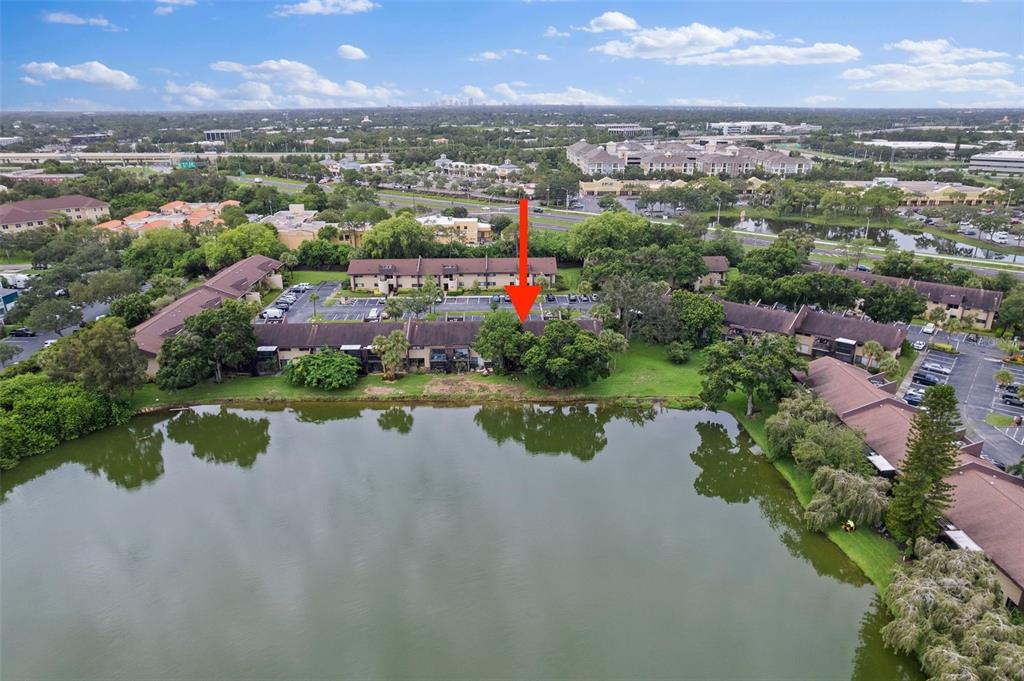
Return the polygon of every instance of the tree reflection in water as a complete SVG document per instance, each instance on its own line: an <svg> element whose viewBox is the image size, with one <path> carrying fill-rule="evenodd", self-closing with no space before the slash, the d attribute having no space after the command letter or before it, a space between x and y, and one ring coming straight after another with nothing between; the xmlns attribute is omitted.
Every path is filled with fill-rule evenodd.
<svg viewBox="0 0 1024 681"><path fill-rule="evenodd" d="M259 455L267 450L270 440L268 419L245 417L222 408L219 412L209 412L199 413L193 410L183 411L168 422L166 431L171 441L180 444L189 444L193 447L192 455L207 462L233 464L243 468L251 467Z"/></svg>
<svg viewBox="0 0 1024 681"><path fill-rule="evenodd" d="M392 407L385 410L378 416L377 422L381 429L389 431L394 430L403 435L407 434L411 431L413 424L413 416L410 410L399 407Z"/></svg>
<svg viewBox="0 0 1024 681"><path fill-rule="evenodd" d="M841 582L859 586L869 583L863 573L850 561L822 534L809 531L804 525L802 518L803 510L785 480L765 459L752 453L750 437L743 432L734 444L723 425L711 422L702 422L694 426L700 438L700 444L689 456L701 470L694 482L694 488L701 496L719 498L729 503L757 502L763 515L792 555L810 562L819 574L827 575Z"/></svg>
<svg viewBox="0 0 1024 681"><path fill-rule="evenodd" d="M859 644L854 656L854 673L851 679L867 681L877 679L890 679L894 681L916 681L924 678L915 659L909 656L898 654L886 648L882 640L881 630L890 620L887 609L877 593L869 609L863 613L859 635Z"/></svg>
<svg viewBox="0 0 1024 681"><path fill-rule="evenodd" d="M653 407L613 407L581 405L549 407L537 405L496 405L481 407L474 416L475 423L493 440L501 445L507 441L519 443L531 454L546 454L550 455L569 454L582 461L589 461L604 449L608 442L604 431L607 424L614 419L624 419L636 426L653 419L656 413Z"/></svg>
<svg viewBox="0 0 1024 681"><path fill-rule="evenodd" d="M6 499L8 494L21 485L60 467L66 463L77 463L94 476L102 476L115 485L125 489L136 489L159 478L164 472L162 449L165 435L154 426L164 417L160 416L143 416L131 420L126 426L104 430L77 440L66 443L49 453L24 459L15 468L0 475L0 504Z"/></svg>

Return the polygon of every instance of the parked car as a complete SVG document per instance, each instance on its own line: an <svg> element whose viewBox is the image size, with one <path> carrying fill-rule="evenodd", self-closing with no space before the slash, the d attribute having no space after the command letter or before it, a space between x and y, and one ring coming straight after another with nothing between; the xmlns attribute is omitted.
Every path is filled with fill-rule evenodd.
<svg viewBox="0 0 1024 681"><path fill-rule="evenodd" d="M1008 393L1019 394L1020 384L1013 384L1004 387L1003 390Z"/></svg>
<svg viewBox="0 0 1024 681"><path fill-rule="evenodd" d="M919 395L914 395L908 394L903 397L904 402L911 406L919 406L923 398Z"/></svg>
<svg viewBox="0 0 1024 681"><path fill-rule="evenodd" d="M579 298L581 302L588 302L590 301L590 297L586 294L580 294Z"/></svg>
<svg viewBox="0 0 1024 681"><path fill-rule="evenodd" d="M568 296L568 300L570 303L574 303L579 301L579 297L575 294L571 293Z"/></svg>
<svg viewBox="0 0 1024 681"><path fill-rule="evenodd" d="M284 311L278 308L272 307L262 311L260 314L261 318L269 320L282 319L284 316Z"/></svg>
<svg viewBox="0 0 1024 681"><path fill-rule="evenodd" d="M938 384L942 382L942 378L933 374L919 371L914 373L912 377L913 381L921 385L930 386Z"/></svg>
<svg viewBox="0 0 1024 681"><path fill-rule="evenodd" d="M547 294L545 297L545 301L548 302L556 302L556 298L555 295L551 294Z"/></svg>
<svg viewBox="0 0 1024 681"><path fill-rule="evenodd" d="M599 299L598 294L591 294L591 301L594 302L599 302Z"/></svg>
<svg viewBox="0 0 1024 681"><path fill-rule="evenodd" d="M871 268L869 266L861 264L856 265L856 270L862 272L871 272Z"/></svg>
<svg viewBox="0 0 1024 681"><path fill-rule="evenodd" d="M978 341L978 335L975 333L970 333L965 336L965 341L968 342L977 343Z"/></svg>
<svg viewBox="0 0 1024 681"><path fill-rule="evenodd" d="M509 295L508 296L507 294L502 296L502 301L505 303L511 303L511 299Z"/></svg>
<svg viewBox="0 0 1024 681"><path fill-rule="evenodd" d="M501 300L501 296L497 295L492 295L490 301L491 303L496 304L500 304Z"/></svg>
<svg viewBox="0 0 1024 681"><path fill-rule="evenodd" d="M936 327L934 323L927 323L922 329L922 333L931 335L935 333Z"/></svg>
<svg viewBox="0 0 1024 681"><path fill-rule="evenodd" d="M936 362L927 362L922 365L922 369L929 372L946 375L951 374L951 368L942 365Z"/></svg>
<svg viewBox="0 0 1024 681"><path fill-rule="evenodd" d="M57 343L59 339L49 339L44 342L43 347L46 348L50 347Z"/></svg>
<svg viewBox="0 0 1024 681"><path fill-rule="evenodd" d="M38 334L36 332L27 327L19 327L11 331L9 335L12 337L34 337Z"/></svg>
<svg viewBox="0 0 1024 681"><path fill-rule="evenodd" d="M274 306L275 308L282 311L286 311L290 309L291 305L290 303L282 301L277 301Z"/></svg>
<svg viewBox="0 0 1024 681"><path fill-rule="evenodd" d="M912 343L912 348L919 351L923 350L927 347L927 343L923 340L919 340Z"/></svg>
<svg viewBox="0 0 1024 681"><path fill-rule="evenodd" d="M1004 394L1002 398L1003 404L1016 407L1024 407L1024 398L1017 395L1008 394Z"/></svg>

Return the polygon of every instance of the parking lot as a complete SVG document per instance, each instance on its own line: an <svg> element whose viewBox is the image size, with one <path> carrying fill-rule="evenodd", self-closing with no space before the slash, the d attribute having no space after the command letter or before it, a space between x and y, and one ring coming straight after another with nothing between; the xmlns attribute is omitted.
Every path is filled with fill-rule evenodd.
<svg viewBox="0 0 1024 681"><path fill-rule="evenodd" d="M1024 416L1024 409L1004 404L1001 398L1003 391L998 390L993 377L1000 368L1009 368L1015 375L1015 382L1024 383L1024 368L1011 368L1001 361L1003 354L991 338L979 336L977 343L965 342L963 333L951 337L940 330L931 336L922 333L919 325L909 325L907 339L911 342L921 340L952 344L959 354L952 354L933 349L924 350L914 368L918 371L932 362L950 370L948 375L938 374L940 381L954 386L961 409L963 422L972 437L985 440L984 455L1004 466L1016 463L1024 453L1024 428L996 428L985 421L986 416L992 412L1012 416ZM910 390L922 390L927 387L910 380ZM905 397L906 389L899 396Z"/></svg>
<svg viewBox="0 0 1024 681"><path fill-rule="evenodd" d="M325 302L337 293L340 283L328 282L312 287L309 291L298 294L295 302L284 314L286 321L293 323L309 322L314 314L314 305L309 295L315 292L318 297L316 304L316 312L325 322L354 322L367 321L372 310L376 309L378 314L384 311L386 301L385 297L349 297L343 292L335 298L333 304L329 305ZM483 319L484 315L491 311L492 295L502 296L497 309L515 309L503 291L490 295L464 296L449 296L433 306L431 311L441 319L470 321ZM540 320L546 312L551 313L570 308L587 315L594 301L573 295L576 300L570 300L570 294L541 294L529 319ZM547 300L550 295L554 300Z"/></svg>

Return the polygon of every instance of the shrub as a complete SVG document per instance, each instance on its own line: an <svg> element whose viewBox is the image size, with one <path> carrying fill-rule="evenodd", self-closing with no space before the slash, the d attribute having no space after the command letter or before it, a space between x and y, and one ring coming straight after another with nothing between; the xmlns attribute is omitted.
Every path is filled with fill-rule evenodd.
<svg viewBox="0 0 1024 681"><path fill-rule="evenodd" d="M284 377L291 384L327 390L335 390L352 386L356 382L360 365L357 359L346 353L331 349L325 349L317 353L304 356L289 362L284 371Z"/></svg>
<svg viewBox="0 0 1024 681"><path fill-rule="evenodd" d="M693 350L693 345L688 342L672 341L666 347L666 352L668 360L672 363L677 364L684 364L689 361Z"/></svg>

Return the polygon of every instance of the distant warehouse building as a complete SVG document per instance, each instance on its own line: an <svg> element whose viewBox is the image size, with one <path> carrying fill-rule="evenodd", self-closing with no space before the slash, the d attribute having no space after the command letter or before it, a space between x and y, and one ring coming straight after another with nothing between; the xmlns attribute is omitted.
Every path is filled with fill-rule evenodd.
<svg viewBox="0 0 1024 681"><path fill-rule="evenodd" d="M486 256L482 258L424 258L398 259L357 259L350 262L348 270L352 290L374 291L387 295L403 290L411 290L421 288L426 279L433 278L440 289L446 292L474 288L500 288L518 283L518 258L491 258ZM533 285L546 285L555 283L557 272L556 260L552 257L528 258L528 281L523 283Z"/></svg>
<svg viewBox="0 0 1024 681"><path fill-rule="evenodd" d="M218 141L225 142L241 135L241 130L235 129L215 129L204 131L205 141L210 142L214 142Z"/></svg>
<svg viewBox="0 0 1024 681"><path fill-rule="evenodd" d="M1003 150L999 151L977 154L970 158L969 169L972 172L1003 175L1024 174L1024 151Z"/></svg>

